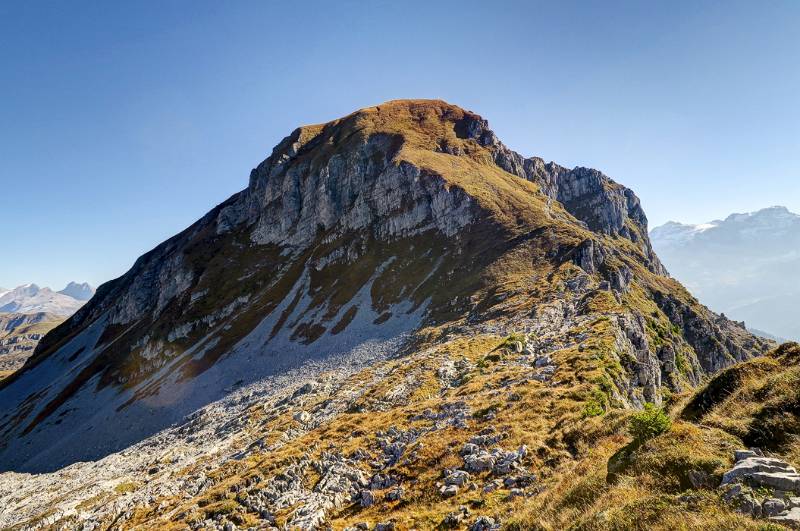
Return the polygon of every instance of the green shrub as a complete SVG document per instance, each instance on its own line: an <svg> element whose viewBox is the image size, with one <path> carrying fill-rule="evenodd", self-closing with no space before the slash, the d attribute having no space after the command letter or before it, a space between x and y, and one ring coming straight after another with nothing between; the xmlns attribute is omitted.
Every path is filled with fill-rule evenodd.
<svg viewBox="0 0 800 531"><path fill-rule="evenodd" d="M593 417L602 415L605 411L602 405L596 401L590 400L586 405L583 412L583 417Z"/></svg>
<svg viewBox="0 0 800 531"><path fill-rule="evenodd" d="M675 361L677 370L682 374L686 376L690 369L689 362L686 356L683 352L679 352L676 354Z"/></svg>
<svg viewBox="0 0 800 531"><path fill-rule="evenodd" d="M635 441L641 443L669 430L671 424L671 420L667 414L660 408L655 407L652 403L646 403L644 409L630 418L629 425L629 431Z"/></svg>
<svg viewBox="0 0 800 531"><path fill-rule="evenodd" d="M524 346L526 342L526 335L522 333L512 333L506 338L500 346L500 348L511 349L515 343L520 343Z"/></svg>
<svg viewBox="0 0 800 531"><path fill-rule="evenodd" d="M583 417L593 417L603 415L606 411L608 399L606 394L600 389L597 388L593 389L588 398L583 413Z"/></svg>

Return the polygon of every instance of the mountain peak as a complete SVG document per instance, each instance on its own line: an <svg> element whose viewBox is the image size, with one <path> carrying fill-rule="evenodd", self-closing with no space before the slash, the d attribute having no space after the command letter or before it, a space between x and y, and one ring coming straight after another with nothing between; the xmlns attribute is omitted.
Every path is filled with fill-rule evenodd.
<svg viewBox="0 0 800 531"><path fill-rule="evenodd" d="M724 232L727 236L740 239L753 238L764 238L773 239L782 237L783 231L800 223L800 216L792 212L785 206L773 206L746 213L732 213L723 220L715 220L707 223L695 224L686 224L674 221L670 221L652 229L651 234L654 240L658 240L660 245L693 240L696 237L707 238L702 234L710 229L718 229Z"/></svg>
<svg viewBox="0 0 800 531"><path fill-rule="evenodd" d="M87 282L79 283L70 281L65 288L59 291L58 293L69 296L77 300L85 301L90 299L94 294L95 290Z"/></svg>
<svg viewBox="0 0 800 531"><path fill-rule="evenodd" d="M30 293L32 294L38 292L41 288L37 284L33 283L26 283L14 289L14 291L18 291L20 293Z"/></svg>
<svg viewBox="0 0 800 531"><path fill-rule="evenodd" d="M323 157L334 149L339 152L356 149L362 144L372 140L385 139L390 140L388 156L413 157L420 150L427 152L444 152L478 158L486 154L477 148L496 142L496 137L488 128L488 122L476 114L441 100L391 100L379 105L363 108L344 117L326 123L299 127L276 146L271 157L260 166L283 162L313 151L316 157ZM477 141L477 145L467 140Z"/></svg>
<svg viewBox="0 0 800 531"><path fill-rule="evenodd" d="M800 219L800 216L791 212L786 206L771 206L755 211L744 213L732 213L724 220L727 222L747 222L753 220L795 220Z"/></svg>
<svg viewBox="0 0 800 531"><path fill-rule="evenodd" d="M396 100L362 109L340 119L323 124L298 128L276 146L271 155L252 172L246 193L257 200L245 208L225 208L222 227L253 220L248 215L264 207L263 199L274 200L281 196L284 186L292 186L291 200L296 203L301 199L295 194L309 183L283 172L300 169L326 190L337 190L335 204L319 204L316 194L311 193L307 217L280 220L274 219L258 230L257 241L305 244L319 227L329 228L350 205L346 201L359 195L349 182L331 182L330 163L341 161L343 153L360 153L361 159L353 162L361 167L417 168L420 173L442 180L450 188L462 190L475 201L475 205L509 227L541 224L545 221L536 217L540 209L518 208L530 200L530 190L522 190L517 182L507 180L509 174L531 182L544 194L543 199L555 208L542 209L552 216L565 211L580 221L588 230L625 237L636 244L647 258L649 268L656 272L665 272L649 244L646 217L635 194L597 170L581 167L570 170L537 157L526 158L503 145L480 115L440 100ZM467 221L456 217L436 220L440 226Z"/></svg>
<svg viewBox="0 0 800 531"><path fill-rule="evenodd" d="M140 257L125 275L101 286L96 295L71 318L45 336L23 368L0 385L0 400L19 421L0 435L0 461L32 471L91 458L136 442L241 386L259 385L264 379L329 369L335 373L375 366L429 342L436 345L452 334L465 337L520 328L548 338L545 344L575 345L575 337L594 336L598 343L615 345L607 366L620 368L611 378L614 396L627 406L660 401L663 380L677 391L724 365L762 351L764 346L737 324L710 313L667 276L649 244L646 218L636 195L598 170L578 167L571 170L537 157L524 157L502 145L481 116L438 100L399 100L363 109L329 123L296 128L252 171L247 187L210 211L191 226ZM52 437L65 425L82 434L50 454ZM680 372L675 362L676 352L688 357ZM31 388L47 385L28 402Z"/></svg>
<svg viewBox="0 0 800 531"><path fill-rule="evenodd" d="M478 115L441 100L407 99L403 100L393 100L377 105L360 109L344 117L321 124L301 126L275 148L280 152L286 140L291 139L295 150L311 142L320 135L326 140L344 140L352 137L357 140L363 141L373 135L399 135L407 147L428 149L434 151L438 149L442 140L458 138L479 140L488 130L488 122ZM481 143L486 143L491 139L486 135ZM338 147L347 147L339 143Z"/></svg>

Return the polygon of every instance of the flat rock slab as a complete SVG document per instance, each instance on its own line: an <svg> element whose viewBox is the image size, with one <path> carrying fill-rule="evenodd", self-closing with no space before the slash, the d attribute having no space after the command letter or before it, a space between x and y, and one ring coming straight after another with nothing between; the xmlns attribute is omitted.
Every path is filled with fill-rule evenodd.
<svg viewBox="0 0 800 531"><path fill-rule="evenodd" d="M800 489L800 477L794 467L779 459L749 455L738 461L733 468L723 475L722 486L741 478L756 484L789 491L796 492ZM740 457L740 452L737 452L737 457Z"/></svg>
<svg viewBox="0 0 800 531"><path fill-rule="evenodd" d="M786 512L769 518L770 521L778 523L790 527L794 529L800 529L800 507L795 507Z"/></svg>
<svg viewBox="0 0 800 531"><path fill-rule="evenodd" d="M800 491L800 476L796 473L766 472L756 472L749 476L749 480L754 484L782 490L796 492Z"/></svg>

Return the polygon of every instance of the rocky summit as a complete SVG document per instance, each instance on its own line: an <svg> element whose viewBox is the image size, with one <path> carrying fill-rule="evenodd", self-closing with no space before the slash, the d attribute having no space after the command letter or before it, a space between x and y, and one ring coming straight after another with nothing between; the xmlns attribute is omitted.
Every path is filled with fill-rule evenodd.
<svg viewBox="0 0 800 531"><path fill-rule="evenodd" d="M704 307L667 273L650 245L645 215L636 194L595 169L570 169L507 149L479 115L441 101L402 100L363 109L332 122L295 129L251 173L247 187L139 259L125 275L101 286L87 304L43 338L23 367L0 384L0 527L72 529L501 529L592 529L704 527L759 528L761 515L745 514L721 486L723 472L734 465L733 450L753 446L793 459L784 446L768 447L726 411L706 408L732 397L703 398L709 378L750 364L768 351L776 346ZM788 518L791 495L770 494L787 502L774 516Z"/></svg>

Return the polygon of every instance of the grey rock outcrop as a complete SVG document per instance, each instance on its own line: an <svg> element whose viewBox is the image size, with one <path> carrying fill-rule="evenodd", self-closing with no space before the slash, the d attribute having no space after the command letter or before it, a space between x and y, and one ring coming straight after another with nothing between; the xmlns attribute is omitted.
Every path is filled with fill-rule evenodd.
<svg viewBox="0 0 800 531"><path fill-rule="evenodd" d="M770 517L769 520L776 523L786 526L793 529L800 529L800 507L793 507L790 509L782 513Z"/></svg>
<svg viewBox="0 0 800 531"><path fill-rule="evenodd" d="M479 516L475 521L469 528L470 531L498 531L500 528L500 524L495 521L495 519L487 516Z"/></svg>
<svg viewBox="0 0 800 531"><path fill-rule="evenodd" d="M791 492L800 493L800 477L795 468L784 461L779 459L760 456L752 452L747 453L739 451L737 455L738 459L734 467L723 475L722 486L738 480L757 487L762 486Z"/></svg>
<svg viewBox="0 0 800 531"><path fill-rule="evenodd" d="M795 468L781 459L766 457L758 450L737 450L734 454L735 466L723 475L721 486L723 490L723 500L734 505L739 511L755 518L767 518L772 521L794 528L800 528L800 498L791 495L800 493L800 477ZM762 499L756 494L765 491L775 494Z"/></svg>

